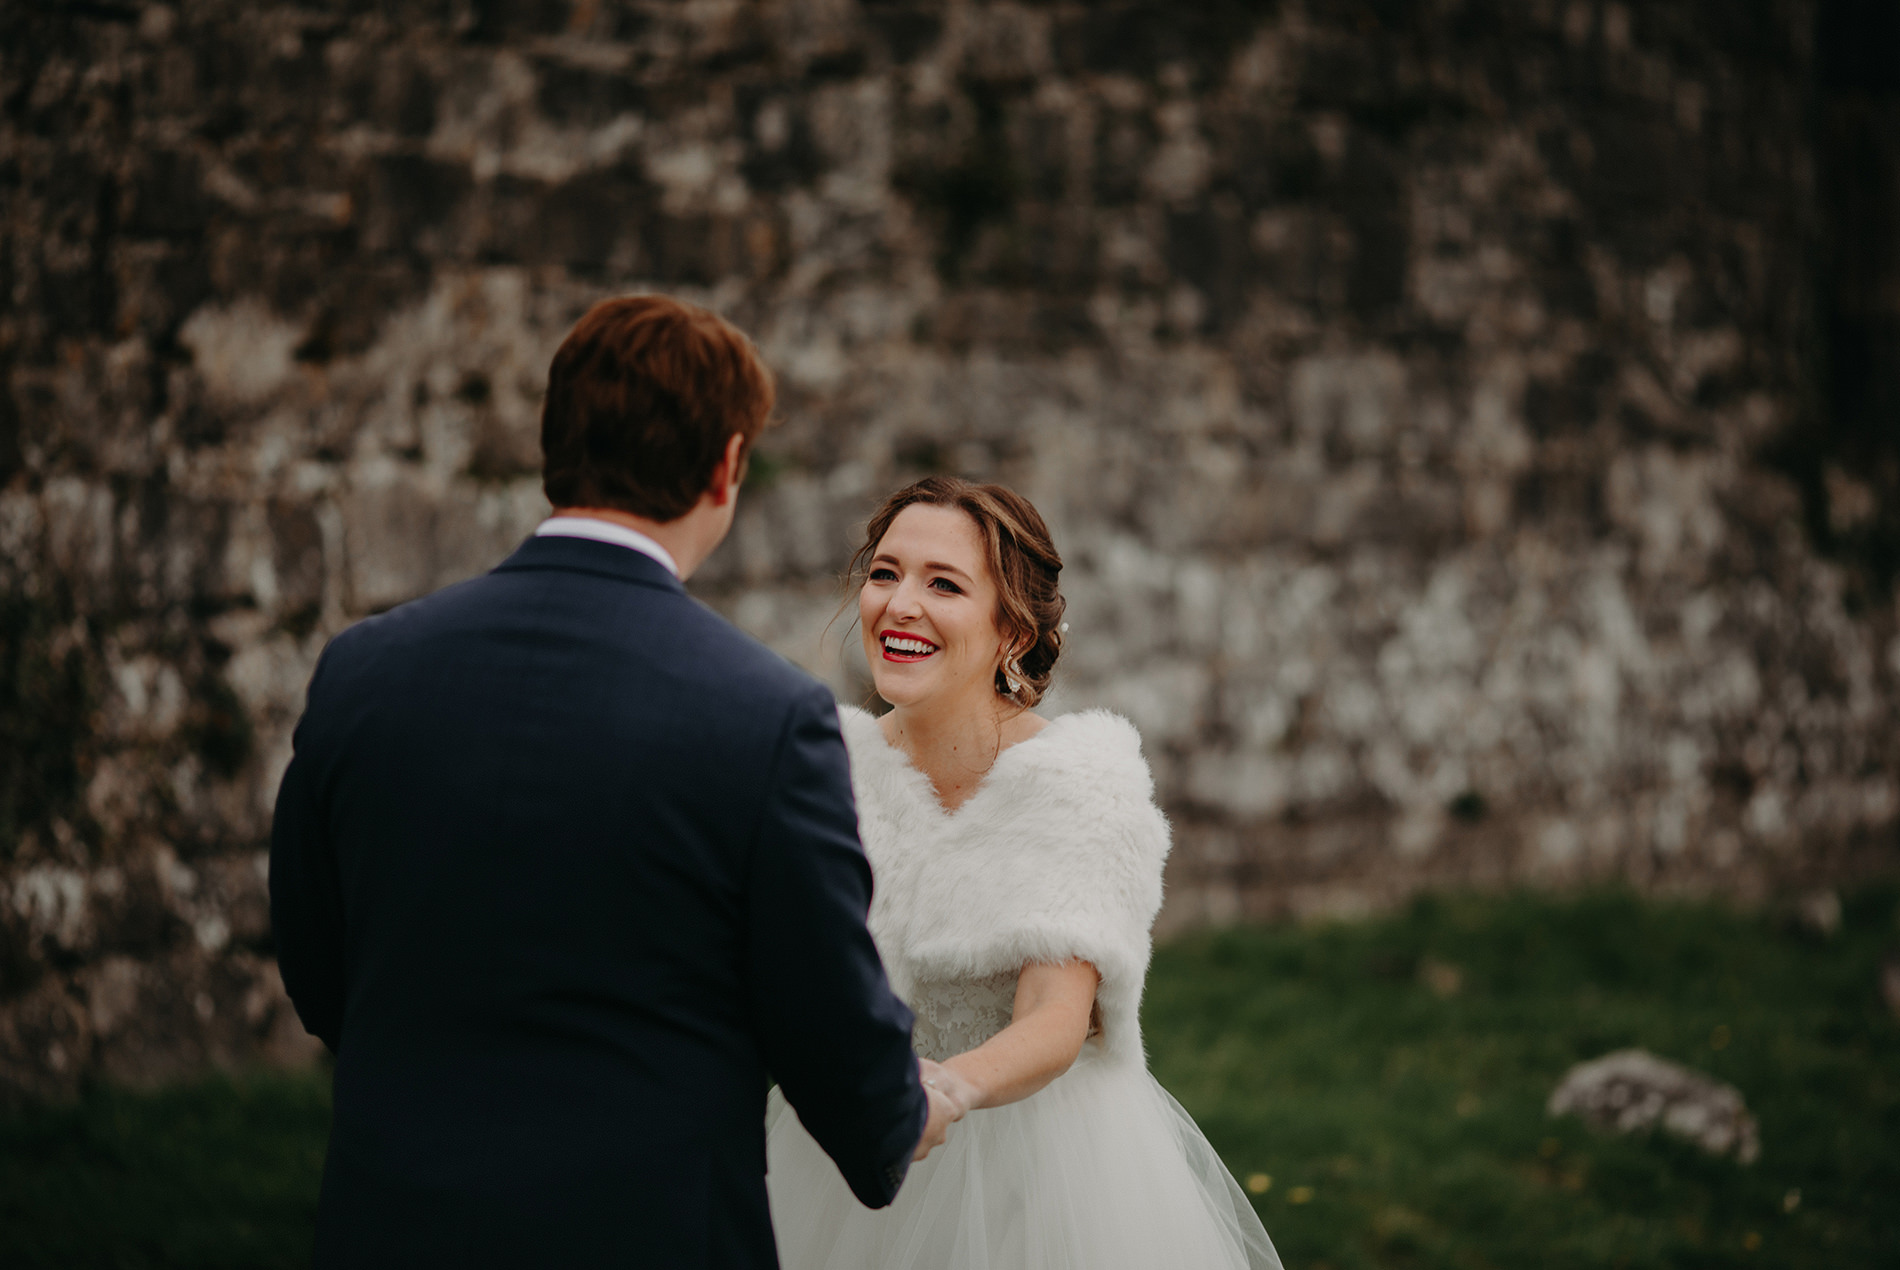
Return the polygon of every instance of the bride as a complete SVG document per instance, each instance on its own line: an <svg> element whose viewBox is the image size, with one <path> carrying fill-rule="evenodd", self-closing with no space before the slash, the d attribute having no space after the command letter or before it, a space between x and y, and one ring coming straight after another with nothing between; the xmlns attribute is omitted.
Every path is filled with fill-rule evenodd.
<svg viewBox="0 0 1900 1270"><path fill-rule="evenodd" d="M874 514L853 564L865 654L888 715L842 711L864 844L876 878L870 925L894 986L917 1014L913 1040L930 1081L966 1112L944 1145L914 1167L893 1205L865 1210L775 1090L768 1110L768 1190L780 1257L787 1270L1217 1270L1281 1266L1258 1218L1193 1121L1147 1072L1137 1016L1169 838L1132 725L1099 710L1046 720L1035 714L1061 649L1060 559L1035 508L1006 488L934 476L896 493Z"/></svg>

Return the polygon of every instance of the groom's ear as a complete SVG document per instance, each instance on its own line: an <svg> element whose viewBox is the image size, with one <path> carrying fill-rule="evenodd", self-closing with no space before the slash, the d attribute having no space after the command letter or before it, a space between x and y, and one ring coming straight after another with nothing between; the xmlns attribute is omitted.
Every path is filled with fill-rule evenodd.
<svg viewBox="0 0 1900 1270"><path fill-rule="evenodd" d="M708 492L715 506L722 506L728 501L734 499L745 478L749 463L749 441L743 434L735 433L728 440L723 455L713 471L711 485Z"/></svg>

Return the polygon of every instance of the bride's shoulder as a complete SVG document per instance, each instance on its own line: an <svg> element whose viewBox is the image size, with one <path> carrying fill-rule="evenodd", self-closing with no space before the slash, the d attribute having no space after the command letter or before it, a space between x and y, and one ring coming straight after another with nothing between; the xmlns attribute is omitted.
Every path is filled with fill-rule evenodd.
<svg viewBox="0 0 1900 1270"><path fill-rule="evenodd" d="M1025 753L1035 755L1038 767L1086 784L1108 784L1125 790L1136 786L1144 795L1152 788L1152 777L1142 751L1140 734L1133 724L1120 714L1104 709L1091 709L1054 717L1026 746Z"/></svg>
<svg viewBox="0 0 1900 1270"><path fill-rule="evenodd" d="M997 821L987 826L1008 854L1007 869L1012 885L1027 885L1037 876L1077 896L1101 889L1145 898L1158 881L1171 842L1167 822L1154 797L1154 784L1135 725L1117 713L1096 709L1060 716L1015 751L1022 757L998 783L1004 786L982 811Z"/></svg>

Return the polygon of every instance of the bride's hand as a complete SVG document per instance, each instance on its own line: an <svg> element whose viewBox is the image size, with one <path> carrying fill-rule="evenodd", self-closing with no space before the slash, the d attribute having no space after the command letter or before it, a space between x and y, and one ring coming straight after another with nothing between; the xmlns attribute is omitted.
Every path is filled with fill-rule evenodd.
<svg viewBox="0 0 1900 1270"><path fill-rule="evenodd" d="M942 1093L956 1108L955 1119L960 1119L980 1103L980 1092L973 1082L952 1067L920 1058L920 1075L927 1089Z"/></svg>
<svg viewBox="0 0 1900 1270"><path fill-rule="evenodd" d="M927 1099L928 1113L925 1126L913 1156L913 1162L921 1161L935 1148L946 1140L950 1124L962 1118L968 1105L955 1099L944 1086L945 1069L930 1060L919 1058L919 1072Z"/></svg>

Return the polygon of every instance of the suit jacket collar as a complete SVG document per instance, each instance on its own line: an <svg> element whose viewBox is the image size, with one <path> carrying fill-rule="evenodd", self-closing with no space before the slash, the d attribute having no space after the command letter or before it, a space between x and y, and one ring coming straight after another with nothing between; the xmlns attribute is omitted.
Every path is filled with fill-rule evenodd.
<svg viewBox="0 0 1900 1270"><path fill-rule="evenodd" d="M537 536L529 538L494 571L551 570L582 573L684 594L683 584L658 561L642 553L620 545L595 540L563 536Z"/></svg>

